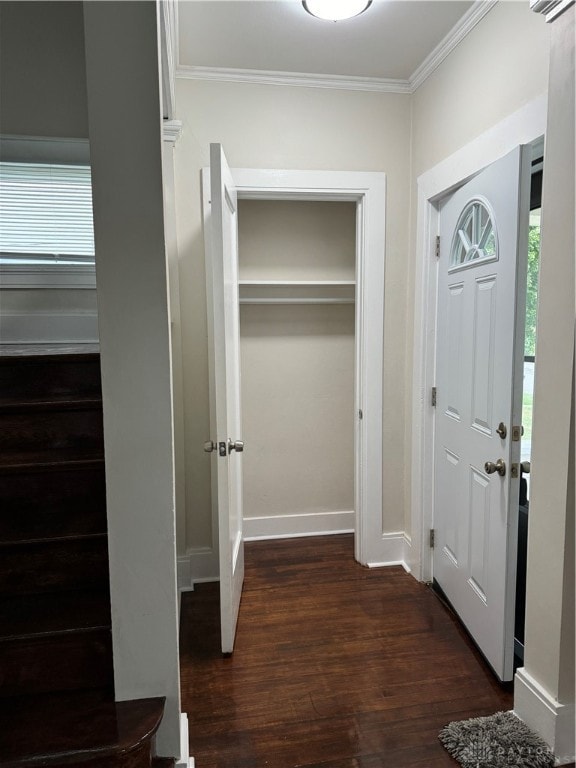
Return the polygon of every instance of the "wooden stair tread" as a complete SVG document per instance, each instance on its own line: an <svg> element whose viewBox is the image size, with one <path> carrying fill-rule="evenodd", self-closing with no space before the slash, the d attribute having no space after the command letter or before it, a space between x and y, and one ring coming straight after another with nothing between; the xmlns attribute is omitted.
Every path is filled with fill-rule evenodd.
<svg viewBox="0 0 576 768"><path fill-rule="evenodd" d="M3 599L0 603L0 641L12 640L77 632L83 632L110 628L111 621L108 589L72 592L25 595Z"/></svg>
<svg viewBox="0 0 576 768"><path fill-rule="evenodd" d="M0 413L9 413L51 411L90 410L102 409L102 398L91 396L72 398L68 395L61 396L40 397L26 399L20 398L12 400L4 399L0 399Z"/></svg>
<svg viewBox="0 0 576 768"><path fill-rule="evenodd" d="M47 545L57 543L73 543L79 541L84 541L102 539L107 539L107 533L103 531L102 532L56 535L35 536L31 537L7 539L0 541L0 551L9 547L18 547L23 548L32 545L37 545L42 544Z"/></svg>
<svg viewBox="0 0 576 768"><path fill-rule="evenodd" d="M42 536L40 532L35 535L20 535L16 534L10 535L5 535L0 543L0 552L7 547L25 547L31 544L54 544L58 542L65 542L86 541L94 539L105 539L109 535L104 531L91 531L87 533L64 533L60 534L54 533L47 533Z"/></svg>
<svg viewBox="0 0 576 768"><path fill-rule="evenodd" d="M54 471L86 467L98 464L103 465L104 461L103 449L94 449L83 452L77 449L54 449L32 452L17 453L1 457L0 474L17 472Z"/></svg>
<svg viewBox="0 0 576 768"><path fill-rule="evenodd" d="M126 755L136 750L153 737L161 721L164 710L165 698L153 698L120 702L99 701L97 696L77 694L73 695L54 695L34 697L32 701L12 699L0 706L2 725L0 732L0 764L5 768L26 768L30 766L71 765L89 760Z"/></svg>

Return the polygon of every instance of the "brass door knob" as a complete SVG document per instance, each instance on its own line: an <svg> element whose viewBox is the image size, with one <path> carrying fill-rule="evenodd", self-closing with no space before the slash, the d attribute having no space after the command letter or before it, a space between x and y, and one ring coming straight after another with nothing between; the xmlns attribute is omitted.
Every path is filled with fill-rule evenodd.
<svg viewBox="0 0 576 768"><path fill-rule="evenodd" d="M485 473L490 474L498 473L503 478L506 474L506 465L503 459L498 459L495 463L488 461L485 464Z"/></svg>

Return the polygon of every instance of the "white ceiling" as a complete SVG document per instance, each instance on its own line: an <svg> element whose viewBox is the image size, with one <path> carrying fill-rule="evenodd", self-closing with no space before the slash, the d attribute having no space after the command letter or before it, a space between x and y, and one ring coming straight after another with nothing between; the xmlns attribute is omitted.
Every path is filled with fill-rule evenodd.
<svg viewBox="0 0 576 768"><path fill-rule="evenodd" d="M399 80L409 80L415 71L471 9L473 2L456 0L374 0L370 8L361 16L337 23L319 20L306 13L299 0L184 0L179 3L179 65L183 67L219 68Z"/></svg>

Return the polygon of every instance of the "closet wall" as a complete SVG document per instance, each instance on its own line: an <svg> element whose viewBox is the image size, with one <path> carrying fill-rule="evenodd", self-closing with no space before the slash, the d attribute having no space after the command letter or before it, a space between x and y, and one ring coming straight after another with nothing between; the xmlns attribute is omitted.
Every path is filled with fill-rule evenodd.
<svg viewBox="0 0 576 768"><path fill-rule="evenodd" d="M356 212L354 203L239 200L239 255L243 436L247 449L244 455L244 515L246 536L294 534L354 527L354 444L355 230Z"/></svg>

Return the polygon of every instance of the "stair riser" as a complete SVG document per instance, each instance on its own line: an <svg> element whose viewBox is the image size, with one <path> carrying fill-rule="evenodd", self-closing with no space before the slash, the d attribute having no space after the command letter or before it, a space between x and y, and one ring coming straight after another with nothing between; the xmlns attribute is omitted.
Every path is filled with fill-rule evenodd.
<svg viewBox="0 0 576 768"><path fill-rule="evenodd" d="M33 639L4 641L0 643L0 696L29 695L60 691L83 690L108 687L112 688L111 660L112 654L110 630L101 630L92 632Z"/></svg>
<svg viewBox="0 0 576 768"><path fill-rule="evenodd" d="M94 539L63 541L7 546L0 549L0 595L20 594L101 587L106 587L108 583L108 558L106 537Z"/></svg>
<svg viewBox="0 0 576 768"><path fill-rule="evenodd" d="M100 364L98 356L83 356L84 360L64 359L60 356L57 360L47 358L43 360L37 358L32 361L20 358L7 358L0 360L0 404L32 399L73 398L99 397L101 393Z"/></svg>
<svg viewBox="0 0 576 768"><path fill-rule="evenodd" d="M111 628L111 619L109 590L104 587L96 590L65 591L5 597L0 601L0 643L15 640L29 639L35 637L61 636L65 633L76 630L85 632Z"/></svg>
<svg viewBox="0 0 576 768"><path fill-rule="evenodd" d="M107 530L105 506L105 478L103 465L75 470L21 473L0 475L0 543L31 539L103 533Z"/></svg>
<svg viewBox="0 0 576 768"><path fill-rule="evenodd" d="M78 451L82 453L93 452L98 455L102 453L103 437L102 413L99 409L79 411L62 410L58 411L22 413L3 413L0 418L0 457L9 457L15 455L32 453L36 456L42 452L46 452L46 459L49 460L51 451Z"/></svg>

